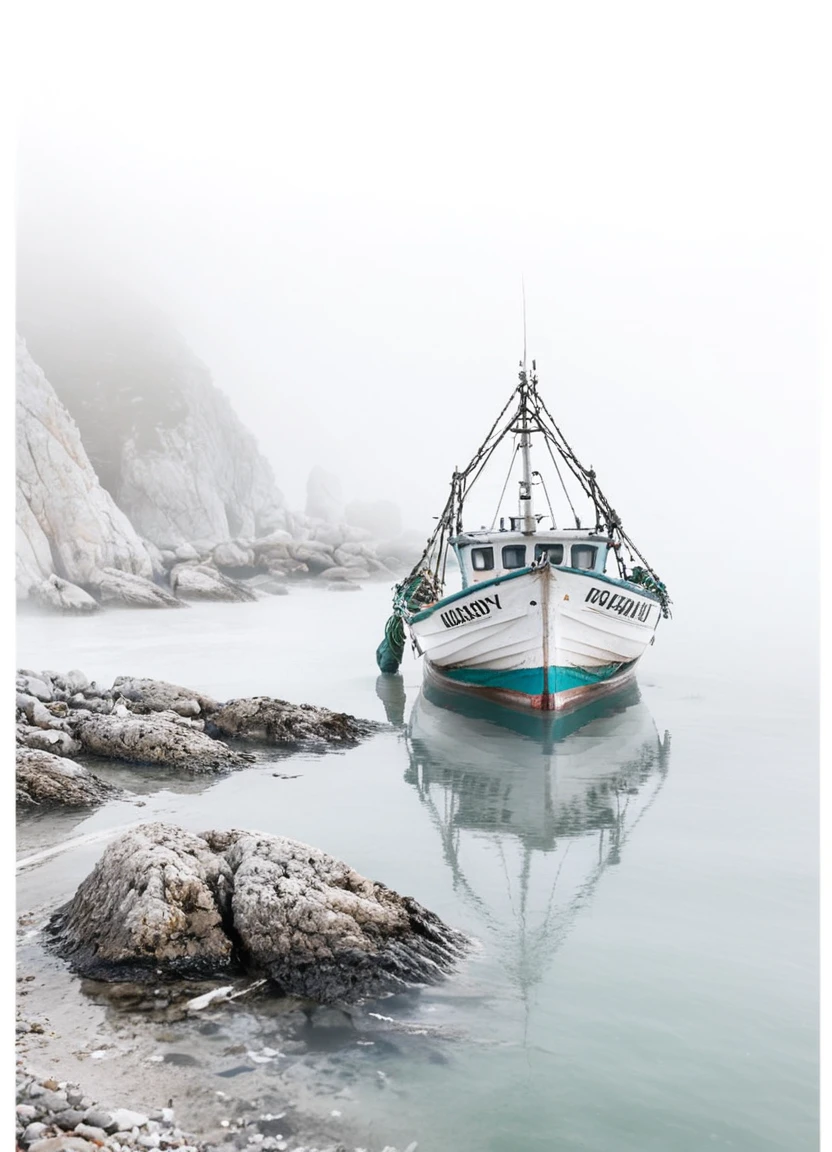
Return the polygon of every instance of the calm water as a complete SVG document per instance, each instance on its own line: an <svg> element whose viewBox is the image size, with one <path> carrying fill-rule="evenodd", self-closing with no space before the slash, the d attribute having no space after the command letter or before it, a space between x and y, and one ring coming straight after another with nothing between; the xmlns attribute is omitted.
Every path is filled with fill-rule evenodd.
<svg viewBox="0 0 832 1152"><path fill-rule="evenodd" d="M657 1152L728 1148L743 1152L799 1152L817 1147L817 760L814 688L787 696L753 660L738 687L732 676L689 673L669 626L647 657L638 692L598 708L581 727L525 722L499 712L451 711L443 699L420 696L420 667L411 657L379 698L373 654L390 600L386 587L339 595L308 589L254 604L201 606L173 613L113 612L93 620L20 618L18 664L35 669L78 667L105 685L124 673L170 679L219 697L267 693L403 723L346 753L281 759L198 787L130 772L123 779L146 803L114 802L92 815L26 819L19 830L18 853L27 858L58 842L65 848L20 871L20 909L66 899L101 854L105 830L147 818L170 820L194 829L236 826L287 834L315 844L422 903L478 939L478 951L442 987L377 1005L393 1023L370 1017L307 1028L282 1065L303 1067L326 1088L317 1106L338 1109L350 1132L373 1148L418 1139L420 1152L540 1149ZM249 1047L286 1037L274 1012L256 1005L221 1020L221 1033ZM182 1024L173 1037L198 1062L201 1085L231 1085L217 1076L235 1062L205 1034ZM233 1080L268 1096L270 1067L258 1065Z"/></svg>

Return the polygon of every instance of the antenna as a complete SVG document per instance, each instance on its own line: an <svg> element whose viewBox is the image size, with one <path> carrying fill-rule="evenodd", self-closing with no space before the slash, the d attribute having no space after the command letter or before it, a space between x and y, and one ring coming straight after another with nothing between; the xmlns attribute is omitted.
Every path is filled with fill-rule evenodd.
<svg viewBox="0 0 832 1152"><path fill-rule="evenodd" d="M526 363L526 307L525 288L524 277L521 273L521 283L523 312L523 364L524 370Z"/></svg>

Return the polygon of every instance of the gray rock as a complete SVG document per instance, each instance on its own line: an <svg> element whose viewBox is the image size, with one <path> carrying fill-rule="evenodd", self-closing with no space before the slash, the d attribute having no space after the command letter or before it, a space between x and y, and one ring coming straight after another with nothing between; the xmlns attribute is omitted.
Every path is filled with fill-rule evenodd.
<svg viewBox="0 0 832 1152"><path fill-rule="evenodd" d="M24 1144L29 1145L41 1138L47 1129L47 1124L35 1121L29 1124L24 1131L21 1139Z"/></svg>
<svg viewBox="0 0 832 1152"><path fill-rule="evenodd" d="M133 711L172 711L184 716L206 715L217 710L219 706L216 701L206 695L165 681L125 676L119 676L114 680L113 691L128 701Z"/></svg>
<svg viewBox="0 0 832 1152"><path fill-rule="evenodd" d="M96 1152L96 1147L81 1137L66 1134L39 1140L30 1145L30 1152Z"/></svg>
<svg viewBox="0 0 832 1152"><path fill-rule="evenodd" d="M173 722L157 714L127 717L94 715L80 720L75 727L75 736L87 753L138 764L160 764L196 773L223 771L242 767L251 762L251 755L231 750L225 744L208 736L197 728Z"/></svg>
<svg viewBox="0 0 832 1152"><path fill-rule="evenodd" d="M93 1106L86 1110L84 1117L84 1123L92 1127L115 1131L115 1127L111 1113Z"/></svg>
<svg viewBox="0 0 832 1152"><path fill-rule="evenodd" d="M150 824L129 831L108 846L95 868L51 922L56 949L78 971L97 978L153 978L160 967L170 973L192 976L209 975L232 969L234 960L232 943L224 930L223 915L232 879L228 863L200 837L166 825ZM113 1122L120 1121L121 1113L113 1112Z"/></svg>
<svg viewBox="0 0 832 1152"><path fill-rule="evenodd" d="M168 590L142 576L120 571L114 568L103 568L95 576L96 591L102 604L112 604L146 608L177 608L182 606L179 600Z"/></svg>
<svg viewBox="0 0 832 1152"><path fill-rule="evenodd" d="M50 728L53 722L54 717L45 704L36 699L28 712L27 716L31 724L41 728Z"/></svg>
<svg viewBox="0 0 832 1152"><path fill-rule="evenodd" d="M38 1111L33 1105L22 1103L16 1105L16 1115L20 1121L30 1121L35 1119L38 1115Z"/></svg>
<svg viewBox="0 0 832 1152"><path fill-rule="evenodd" d="M113 1120L117 1125L119 1130L131 1130L135 1127L141 1127L147 1124L148 1118L146 1114L128 1109L123 1108L113 1110L112 1115Z"/></svg>
<svg viewBox="0 0 832 1152"><path fill-rule="evenodd" d="M69 733L58 728L50 729L43 729L20 725L16 728L16 743L21 747L50 753L58 756L72 758L80 752L80 746Z"/></svg>
<svg viewBox="0 0 832 1152"><path fill-rule="evenodd" d="M33 748L18 747L16 753L16 802L23 807L47 805L59 805L67 807L81 807L97 805L119 794L120 790L102 780L83 766L44 750Z"/></svg>
<svg viewBox="0 0 832 1152"><path fill-rule="evenodd" d="M84 615L100 611L100 604L87 592L77 585L52 574L46 578L30 586L28 590L28 596L43 609L55 612Z"/></svg>
<svg viewBox="0 0 832 1152"><path fill-rule="evenodd" d="M255 558L253 549L244 547L237 542L225 542L218 545L213 549L212 558L215 565L219 568L236 568L253 566Z"/></svg>
<svg viewBox="0 0 832 1152"><path fill-rule="evenodd" d="M67 1107L66 1093L47 1090L39 1101L39 1105L43 1112L59 1113L65 1111Z"/></svg>
<svg viewBox="0 0 832 1152"><path fill-rule="evenodd" d="M242 583L228 578L211 565L203 564L194 565L186 564L173 567L170 577L172 588L178 597L189 600L251 601L257 598L255 594Z"/></svg>
<svg viewBox="0 0 832 1152"><path fill-rule="evenodd" d="M211 716L211 723L220 735L232 737L244 737L276 744L303 742L338 744L353 743L377 730L378 725L349 715L310 705L295 705L283 700L266 697L254 697L229 701Z"/></svg>
<svg viewBox="0 0 832 1152"><path fill-rule="evenodd" d="M57 1114L54 1121L57 1126L65 1131L72 1131L78 1123L83 1123L84 1111L70 1108Z"/></svg>
<svg viewBox="0 0 832 1152"><path fill-rule="evenodd" d="M104 1128L92 1125L85 1122L79 1122L75 1128L75 1133L83 1138L100 1143L104 1143L107 1138L107 1133Z"/></svg>
<svg viewBox="0 0 832 1152"><path fill-rule="evenodd" d="M24 691L38 701L44 702L51 701L53 694L53 689L51 684L47 684L44 680L34 676L31 675L23 677L24 683Z"/></svg>
<svg viewBox="0 0 832 1152"><path fill-rule="evenodd" d="M174 826L151 824L130 830L113 842L71 900L51 919L49 931L54 949L84 975L106 979L158 980L158 969L175 976L220 976L240 966L251 973L266 974L287 993L330 1004L438 981L466 951L467 939L414 901L360 875L347 865L310 846L285 838L245 832L208 832L199 837Z"/></svg>

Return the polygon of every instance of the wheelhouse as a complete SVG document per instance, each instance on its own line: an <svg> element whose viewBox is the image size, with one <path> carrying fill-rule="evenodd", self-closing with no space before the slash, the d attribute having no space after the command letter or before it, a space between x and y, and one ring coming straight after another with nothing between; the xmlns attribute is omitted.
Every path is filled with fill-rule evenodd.
<svg viewBox="0 0 832 1152"><path fill-rule="evenodd" d="M501 529L494 531L464 532L450 541L458 560L461 572L463 589L480 582L509 574L519 569L537 566L547 558L550 566L604 573L609 549L609 537L577 530L538 531L531 536L518 531Z"/></svg>

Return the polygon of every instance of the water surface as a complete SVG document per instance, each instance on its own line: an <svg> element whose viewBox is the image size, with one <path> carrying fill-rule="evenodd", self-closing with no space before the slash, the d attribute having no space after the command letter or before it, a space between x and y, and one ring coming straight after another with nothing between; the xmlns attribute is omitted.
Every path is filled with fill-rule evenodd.
<svg viewBox="0 0 832 1152"><path fill-rule="evenodd" d="M246 827L298 837L346 860L360 871L418 900L477 939L474 955L442 986L368 1007L389 1021L363 1013L306 1016L293 1005L262 1001L214 1013L200 1026L138 1014L130 1017L130 1043L171 1061L170 1075L209 1129L217 1089L265 1106L294 1081L309 1105L370 1148L418 1139L420 1152L546 1149L610 1152L692 1152L717 1146L745 1152L801 1152L817 1147L817 765L813 694L773 688L763 666L749 668L739 685L728 673L695 673L663 628L643 667L639 689L565 724L468 707L420 694L420 666L410 655L380 699L373 654L387 610L389 590L378 586L340 595L309 588L250 604L200 605L181 612L112 612L90 619L20 617L18 666L81 671L107 685L120 673L169 679L218 697L266 694L338 708L395 724L357 748L335 753L271 757L246 771L198 783L103 765L132 795L89 814L26 816L19 827L19 909L47 910L68 897L97 860L112 829L145 819L165 819L191 828ZM33 935L20 955L46 973L42 994L59 998L90 1042L128 1017L43 954ZM259 1062L249 1056L265 1048L282 1054Z"/></svg>

